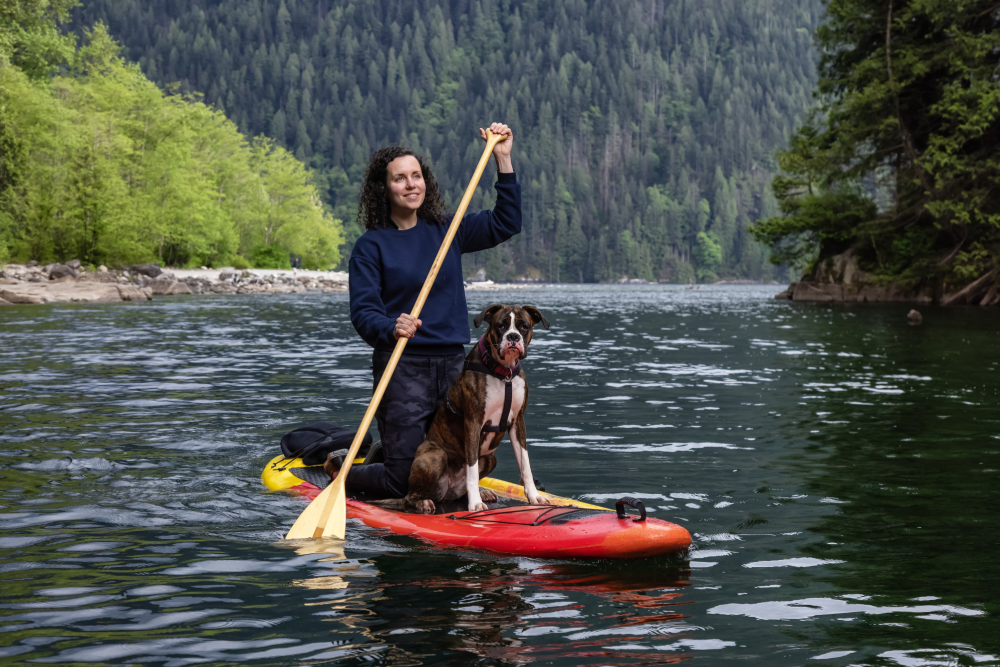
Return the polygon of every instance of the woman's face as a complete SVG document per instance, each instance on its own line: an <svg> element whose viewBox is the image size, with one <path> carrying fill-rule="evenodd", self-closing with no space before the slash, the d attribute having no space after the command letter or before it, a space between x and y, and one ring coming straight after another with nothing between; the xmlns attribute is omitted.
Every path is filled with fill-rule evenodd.
<svg viewBox="0 0 1000 667"><path fill-rule="evenodd" d="M423 204L425 195L425 184L419 162L414 156L407 155L396 158L387 165L387 182L392 210L415 211Z"/></svg>

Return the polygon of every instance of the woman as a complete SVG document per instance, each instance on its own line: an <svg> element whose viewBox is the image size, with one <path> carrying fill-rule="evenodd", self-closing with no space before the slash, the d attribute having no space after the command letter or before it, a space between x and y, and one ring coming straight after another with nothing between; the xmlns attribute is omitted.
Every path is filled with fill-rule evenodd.
<svg viewBox="0 0 1000 667"><path fill-rule="evenodd" d="M409 340L375 415L381 438L384 462L351 468L346 483L352 493L362 492L369 498L400 498L407 494L410 467L437 409L461 371L470 334L460 254L493 248L521 231L521 191L511 164L512 133L506 124L492 123L491 132L507 136L492 149L498 172L496 185L497 201L494 210L465 215L418 319L409 315L450 224L435 178L420 157L401 147L385 147L372 155L362 185L357 220L368 230L356 241L349 264L350 318L360 336L373 348L373 387L377 387L398 339L405 336ZM343 459L332 456L325 467L332 477L338 472Z"/></svg>

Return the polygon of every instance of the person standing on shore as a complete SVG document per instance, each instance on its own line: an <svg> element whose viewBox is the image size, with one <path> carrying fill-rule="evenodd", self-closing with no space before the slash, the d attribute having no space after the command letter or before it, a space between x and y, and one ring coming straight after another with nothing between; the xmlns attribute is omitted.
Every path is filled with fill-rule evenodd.
<svg viewBox="0 0 1000 667"><path fill-rule="evenodd" d="M398 338L410 338L375 415L385 462L351 467L346 482L347 489L371 499L405 497L411 465L439 406L462 370L470 334L460 255L497 246L521 231L521 189L511 164L512 132L506 124L492 123L489 131L507 137L493 148L493 155L498 171L496 208L464 216L418 320L407 313L413 306L450 223L435 177L420 157L397 145L377 150L370 159L361 188L357 220L368 230L356 241L349 264L350 318L359 335L372 347L373 389L378 385ZM325 469L334 478L344 460L334 453L329 456ZM486 131L480 128L481 138L486 140Z"/></svg>

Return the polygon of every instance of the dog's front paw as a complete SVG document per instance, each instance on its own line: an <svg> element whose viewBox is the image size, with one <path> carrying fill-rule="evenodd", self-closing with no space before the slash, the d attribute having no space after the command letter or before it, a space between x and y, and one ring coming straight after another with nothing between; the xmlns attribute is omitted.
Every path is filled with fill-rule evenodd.
<svg viewBox="0 0 1000 667"><path fill-rule="evenodd" d="M480 494L481 498L484 502L489 503L497 502L498 498L497 494L493 491L489 489L480 488Z"/></svg>
<svg viewBox="0 0 1000 667"><path fill-rule="evenodd" d="M489 509L487 505L483 502L475 503L470 502L468 508L469 512L474 512L485 511Z"/></svg>
<svg viewBox="0 0 1000 667"><path fill-rule="evenodd" d="M536 505L550 505L550 500L546 497L541 495L536 492L532 494L527 494L527 499L529 504Z"/></svg>
<svg viewBox="0 0 1000 667"><path fill-rule="evenodd" d="M415 504L416 508L419 513L428 514L434 514L436 508L434 502L429 499L424 499L416 502Z"/></svg>

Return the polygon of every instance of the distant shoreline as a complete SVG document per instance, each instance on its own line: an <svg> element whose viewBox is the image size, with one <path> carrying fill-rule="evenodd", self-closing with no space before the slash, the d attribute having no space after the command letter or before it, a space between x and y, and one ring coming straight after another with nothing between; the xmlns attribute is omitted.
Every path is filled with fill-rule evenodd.
<svg viewBox="0 0 1000 667"><path fill-rule="evenodd" d="M95 271L86 271L77 261L66 264L32 265L7 264L0 271L0 305L24 305L73 302L80 303L136 301L147 301L160 296L177 296L193 294L241 295L246 294L334 293L348 292L348 274L344 272L294 269L164 269L155 264L135 265L128 268L111 270L101 267ZM524 281L497 283L488 280L466 282L466 291L486 291L543 287L557 288L570 285L595 284L633 286L670 285L686 287L682 284L650 282L638 279L624 279L613 282L595 283L549 283L538 281ZM714 286L737 285L780 285L776 283L737 280L685 286L692 290Z"/></svg>
<svg viewBox="0 0 1000 667"><path fill-rule="evenodd" d="M135 265L126 269L109 270L102 266L97 271L85 271L78 261L66 264L28 265L7 264L0 273L0 305L24 305L69 302L86 303L152 300L156 296L174 296L196 294L282 294L306 292L347 292L347 274L343 272L262 269L237 271L231 268L215 269L163 269L154 264Z"/></svg>

